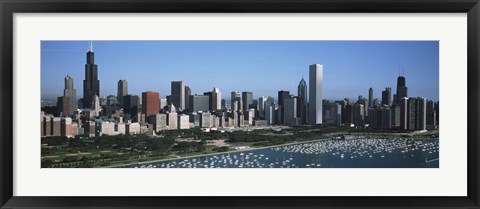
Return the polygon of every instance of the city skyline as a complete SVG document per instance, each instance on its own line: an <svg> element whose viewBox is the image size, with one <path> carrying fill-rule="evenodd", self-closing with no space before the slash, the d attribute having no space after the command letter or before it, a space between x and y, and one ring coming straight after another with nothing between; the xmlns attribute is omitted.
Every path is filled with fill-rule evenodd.
<svg viewBox="0 0 480 209"><path fill-rule="evenodd" d="M285 90L295 94L298 82L303 78L308 78L308 66L315 63L321 63L325 68L324 75L326 79L323 88L323 99L333 100L345 98L355 99L360 95L368 98L368 88L373 87L373 97L381 99L382 90L389 86L396 92L397 77L404 68L392 69L385 69L389 62L401 53L403 57L396 57L398 65L406 66L404 72L410 96L422 96L432 100L438 101L438 42L432 41L411 42L399 41L350 42L340 41L247 41L141 41L131 42L107 41L93 42L93 50L88 42L72 41L43 41L42 46L42 97L56 97L62 94L64 76L69 75L73 77L74 88L78 91L76 99L83 98L81 94L83 76L85 67L85 53L90 49L95 52L95 62L98 66L98 78L101 82L100 96L117 95L117 81L128 80L129 94L138 95L146 91L160 92L161 99L170 94L171 81L184 81L191 89L192 95L210 91L214 87L219 88L225 100L230 101L229 93L233 91L246 92L253 92L253 99L263 96L276 96L278 91ZM163 52L170 50L170 54L156 58L151 54L156 50ZM312 53L323 49L330 49L327 58ZM172 58L182 53L186 60L182 62ZM352 50L360 51L370 49L356 56L352 56ZM335 57L343 51L343 56L329 61L328 57ZM254 59L243 63L234 61L239 59ZM198 53L202 51L212 51L210 56ZM220 56L229 47L230 54ZM144 48L143 52L139 53L133 48ZM125 58L116 55L120 52L124 52ZM201 62L194 62L202 58L208 59ZM196 56L185 56L196 52ZM364 62L353 62L362 58ZM373 56L368 60L365 54ZM307 63L300 66L296 63ZM413 69L418 69L414 72L409 73ZM318 61L313 61L316 56ZM245 53L250 50L254 52Z"/></svg>

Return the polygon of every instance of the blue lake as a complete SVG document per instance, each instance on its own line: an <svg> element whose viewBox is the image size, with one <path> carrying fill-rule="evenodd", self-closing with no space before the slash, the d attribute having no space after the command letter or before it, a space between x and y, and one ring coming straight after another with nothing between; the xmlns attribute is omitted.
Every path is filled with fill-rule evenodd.
<svg viewBox="0 0 480 209"><path fill-rule="evenodd" d="M335 139L301 143L253 150L246 150L235 152L196 157L185 158L151 163L144 163L134 164L124 167L137 168L439 168L439 139L426 139L420 140L400 138L396 139L388 139L365 137L356 139L344 140L339 140Z"/></svg>

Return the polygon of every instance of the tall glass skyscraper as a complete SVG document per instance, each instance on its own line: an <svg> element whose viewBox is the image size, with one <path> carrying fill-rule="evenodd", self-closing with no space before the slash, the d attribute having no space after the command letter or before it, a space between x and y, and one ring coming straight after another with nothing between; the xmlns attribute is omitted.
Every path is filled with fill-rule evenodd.
<svg viewBox="0 0 480 209"><path fill-rule="evenodd" d="M370 86L369 91L368 106L371 107L373 107L373 87L372 89Z"/></svg>
<svg viewBox="0 0 480 209"><path fill-rule="evenodd" d="M322 124L322 99L323 99L322 95L323 75L323 65L317 64L313 64L309 66L309 84L310 88L309 93L309 124L314 125L318 124Z"/></svg>
<svg viewBox="0 0 480 209"><path fill-rule="evenodd" d="M217 110L221 110L221 93L219 89L214 87L212 91L212 110L217 111Z"/></svg>
<svg viewBox="0 0 480 209"><path fill-rule="evenodd" d="M408 97L408 89L406 85L406 80L404 76L399 76L397 79L397 92L396 96L397 100L397 104L400 104L402 98L407 97Z"/></svg>
<svg viewBox="0 0 480 209"><path fill-rule="evenodd" d="M125 80L120 80L118 81L117 92L117 99L120 106L121 107L123 107L123 97L127 95L128 95L128 82Z"/></svg>
<svg viewBox="0 0 480 209"><path fill-rule="evenodd" d="M307 94L307 86L306 81L302 78L298 86L298 93L297 104L298 102L297 109L297 117L299 117L301 118L301 122L302 124L306 124L308 123L307 116L308 103L306 102L308 101Z"/></svg>
<svg viewBox="0 0 480 209"><path fill-rule="evenodd" d="M242 92L243 109L245 111L247 111L254 106L252 106L253 104L253 93L251 92Z"/></svg>
<svg viewBox="0 0 480 209"><path fill-rule="evenodd" d="M186 108L185 101L185 83L182 81L172 81L171 84L171 103L175 106L179 108L179 110L183 110Z"/></svg>
<svg viewBox="0 0 480 209"><path fill-rule="evenodd" d="M95 108L93 107L92 106L92 100L94 96L100 96L99 91L100 93L99 87L100 89L100 83L98 79L98 71L97 66L94 62L94 54L92 44L90 41L90 45L89 50L87 53L87 61L85 65L85 79L83 82L83 100L84 108Z"/></svg>

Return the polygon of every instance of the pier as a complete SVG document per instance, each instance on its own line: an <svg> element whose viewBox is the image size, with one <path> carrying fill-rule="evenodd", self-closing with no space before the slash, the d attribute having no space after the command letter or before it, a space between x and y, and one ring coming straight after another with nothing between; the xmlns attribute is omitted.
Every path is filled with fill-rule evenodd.
<svg viewBox="0 0 480 209"><path fill-rule="evenodd" d="M425 163L427 163L434 162L439 160L439 158L436 158L428 160L429 159L425 158Z"/></svg>

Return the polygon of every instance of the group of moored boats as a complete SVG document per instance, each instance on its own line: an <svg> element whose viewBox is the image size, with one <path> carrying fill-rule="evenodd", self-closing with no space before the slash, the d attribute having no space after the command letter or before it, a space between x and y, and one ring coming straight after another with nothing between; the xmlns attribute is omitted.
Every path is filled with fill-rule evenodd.
<svg viewBox="0 0 480 209"><path fill-rule="evenodd" d="M379 138L369 138L365 137L351 140L331 140L289 145L271 148L272 150L289 153L314 154L330 154L333 156L337 156L342 159L347 158L367 157L371 158L379 154L382 159L388 154L398 150L402 153L406 154L418 150L431 154L439 152L439 145L438 140L419 140L400 138L387 139ZM412 153L409 157L413 157Z"/></svg>
<svg viewBox="0 0 480 209"><path fill-rule="evenodd" d="M370 158L384 158L393 152L400 153L406 157L413 157L416 152L422 152L432 154L438 153L439 147L438 139L434 140L417 140L400 138L394 139L370 138L366 137L362 138L347 140L336 140L336 139L287 145L246 152L237 152L181 159L144 164L138 164L130 167L139 168L315 168L322 167L322 156L330 155L341 159ZM306 162L293 157L302 158L302 156L310 156L314 161ZM319 156L312 158L312 155Z"/></svg>

